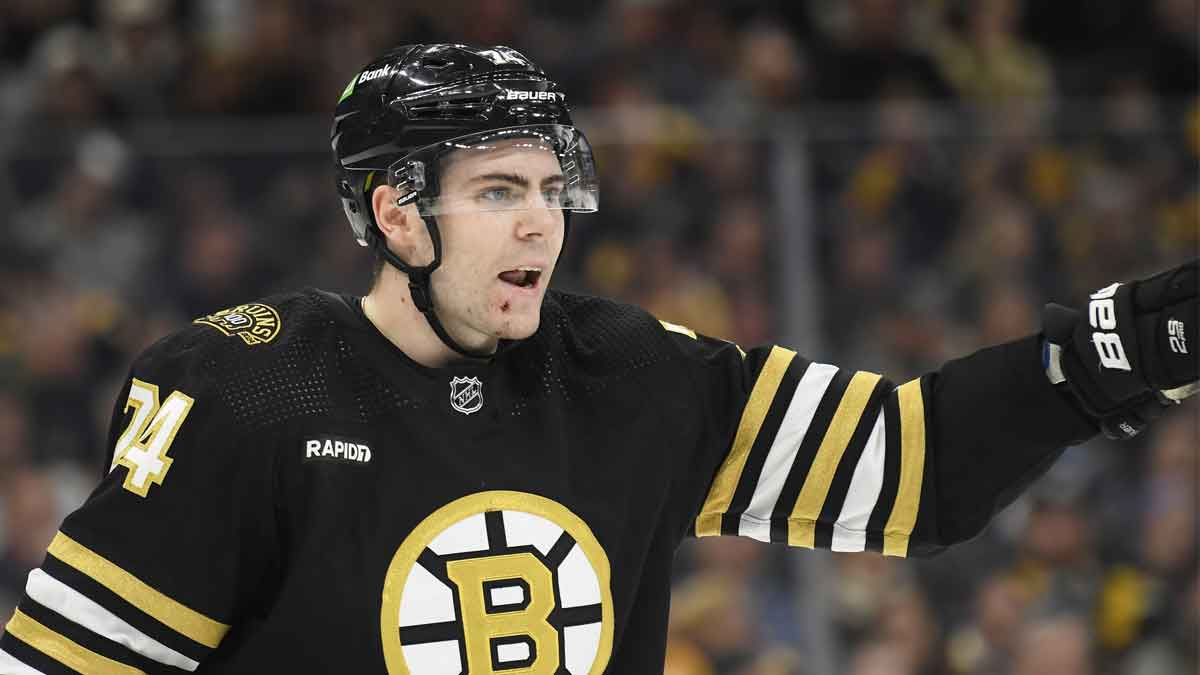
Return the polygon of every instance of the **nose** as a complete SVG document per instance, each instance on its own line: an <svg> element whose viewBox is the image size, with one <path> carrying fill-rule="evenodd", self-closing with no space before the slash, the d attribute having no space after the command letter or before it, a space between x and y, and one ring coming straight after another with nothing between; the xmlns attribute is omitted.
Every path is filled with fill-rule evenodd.
<svg viewBox="0 0 1200 675"><path fill-rule="evenodd" d="M529 208L518 211L516 235L519 239L532 239L549 237L554 232L562 228L563 220L562 210L547 208L542 202Z"/></svg>

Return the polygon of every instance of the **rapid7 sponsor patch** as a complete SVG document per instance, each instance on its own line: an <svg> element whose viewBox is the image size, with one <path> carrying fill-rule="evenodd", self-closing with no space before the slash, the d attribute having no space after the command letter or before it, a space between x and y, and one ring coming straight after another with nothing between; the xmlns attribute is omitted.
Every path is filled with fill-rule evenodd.
<svg viewBox="0 0 1200 675"><path fill-rule="evenodd" d="M360 440L337 436L320 436L304 440L304 462L311 462L321 461L356 464L365 464L370 462L372 457L372 451L368 444Z"/></svg>

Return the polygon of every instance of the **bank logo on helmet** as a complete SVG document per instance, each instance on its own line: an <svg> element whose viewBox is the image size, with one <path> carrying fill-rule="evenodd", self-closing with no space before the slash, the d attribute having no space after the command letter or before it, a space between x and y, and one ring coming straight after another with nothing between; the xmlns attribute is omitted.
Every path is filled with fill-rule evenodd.
<svg viewBox="0 0 1200 675"><path fill-rule="evenodd" d="M536 674L602 675L611 655L614 625L608 556L585 522L561 504L540 496L522 492L492 491L470 495L445 505L423 520L400 545L387 570L382 594L381 639L389 675L429 675L454 672L469 675L489 675L508 671Z"/></svg>
<svg viewBox="0 0 1200 675"><path fill-rule="evenodd" d="M379 68L363 71L359 76L356 83L360 84L393 74L393 68L391 64L389 64Z"/></svg>

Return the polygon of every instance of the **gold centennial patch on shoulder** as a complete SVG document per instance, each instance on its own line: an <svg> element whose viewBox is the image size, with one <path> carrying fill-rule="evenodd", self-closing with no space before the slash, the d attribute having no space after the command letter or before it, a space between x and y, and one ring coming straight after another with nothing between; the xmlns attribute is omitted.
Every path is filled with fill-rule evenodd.
<svg viewBox="0 0 1200 675"><path fill-rule="evenodd" d="M206 325L215 328L228 336L237 336L250 346L268 343L278 335L281 325L281 320L278 313L273 307L260 303L249 303L226 309L194 320L194 323Z"/></svg>

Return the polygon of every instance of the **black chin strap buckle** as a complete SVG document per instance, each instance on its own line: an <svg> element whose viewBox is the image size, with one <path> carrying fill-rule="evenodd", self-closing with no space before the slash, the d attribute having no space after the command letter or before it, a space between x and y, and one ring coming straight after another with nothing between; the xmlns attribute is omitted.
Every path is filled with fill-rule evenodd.
<svg viewBox="0 0 1200 675"><path fill-rule="evenodd" d="M431 290L431 286L430 271L419 271L414 269L409 274L409 287L411 296L415 306L422 314L427 314L433 310L433 302Z"/></svg>

